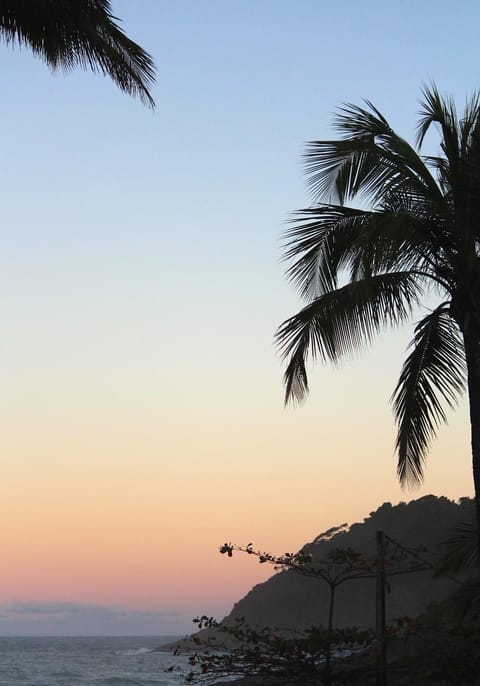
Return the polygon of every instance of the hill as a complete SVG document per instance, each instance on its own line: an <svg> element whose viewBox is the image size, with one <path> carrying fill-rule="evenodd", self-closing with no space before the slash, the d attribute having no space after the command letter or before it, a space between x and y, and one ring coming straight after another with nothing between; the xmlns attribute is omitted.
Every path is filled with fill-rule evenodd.
<svg viewBox="0 0 480 686"><path fill-rule="evenodd" d="M433 563L437 559L441 542L456 524L470 520L473 515L473 501L465 497L456 503L444 497L426 496L420 499L394 506L386 502L360 523L345 525L331 529L304 546L303 550L311 554L314 561L322 559L334 548L352 548L371 561L375 559L376 531L381 530L408 548L424 547L429 551L421 555ZM328 586L319 579L308 578L292 570L277 572L269 580L254 587L247 595L237 602L222 623L231 624L237 617L243 617L252 626L269 626L287 630L300 630L314 625L327 626L329 592ZM430 571L388 577L390 589L386 603L387 622L402 616L417 616L433 601L441 600L454 590L456 582L449 579L434 579ZM336 627L353 626L364 627L373 626L375 622L375 579L349 580L338 588L336 594L334 623Z"/></svg>

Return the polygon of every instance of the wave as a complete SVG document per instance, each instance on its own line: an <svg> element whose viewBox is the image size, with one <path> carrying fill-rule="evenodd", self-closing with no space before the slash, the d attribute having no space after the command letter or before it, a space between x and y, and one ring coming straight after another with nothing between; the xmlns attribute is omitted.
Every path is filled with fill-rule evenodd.
<svg viewBox="0 0 480 686"><path fill-rule="evenodd" d="M117 654L129 656L143 654L153 652L153 648L143 647L138 647L140 648L129 649L118 651L115 653Z"/></svg>
<svg viewBox="0 0 480 686"><path fill-rule="evenodd" d="M96 683L101 684L105 684L105 686L145 686L146 682L142 679L129 679L128 677L116 676L110 676L100 680ZM157 683L162 683L158 681Z"/></svg>

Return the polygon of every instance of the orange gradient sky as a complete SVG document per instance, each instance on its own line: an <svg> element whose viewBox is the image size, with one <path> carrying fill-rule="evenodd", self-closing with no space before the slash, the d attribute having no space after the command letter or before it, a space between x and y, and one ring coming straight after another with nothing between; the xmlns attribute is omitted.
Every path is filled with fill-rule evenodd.
<svg viewBox="0 0 480 686"><path fill-rule="evenodd" d="M229 560L218 554L218 546L227 540L280 553L293 551L332 525L360 520L386 500L393 503L430 493L456 498L472 494L467 411L462 404L432 446L423 487L404 493L396 481L393 420L389 402L412 330L385 334L370 351L336 369L319 367L311 375L312 394L303 408L283 409L282 366L271 341L277 325L300 306L295 293L283 278L278 237L288 212L308 204L299 165L304 140L331 136L331 113L341 102L371 98L406 138L413 139L420 85L430 77L461 102L479 82L467 46L476 45L477 5L468 2L470 21L455 33L456 10L445 3L426 2L414 27L397 7L385 7L380 17L376 3L275 3L181 2L112 3L129 33L153 54L159 67L155 114L118 92L107 80L88 74L53 75L27 52L2 47L3 128L10 133L3 146L0 170L2 197L0 396L2 474L0 505L0 633L186 633L198 612L222 617L243 594L273 571L239 555ZM341 57L331 30L340 21L346 33ZM447 33L457 66L435 47ZM401 39L398 48L387 39L392 23ZM412 46L405 64L403 46Z"/></svg>

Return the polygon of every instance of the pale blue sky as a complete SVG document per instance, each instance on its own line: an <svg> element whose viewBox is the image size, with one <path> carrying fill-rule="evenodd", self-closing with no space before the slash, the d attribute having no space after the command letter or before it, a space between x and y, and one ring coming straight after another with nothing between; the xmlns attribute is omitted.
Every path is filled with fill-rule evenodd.
<svg viewBox="0 0 480 686"><path fill-rule="evenodd" d="M388 405L409 333L387 338L374 355L341 371L317 370L312 376L313 396L303 409L285 413L282 408L281 367L271 342L276 326L300 305L280 266L280 232L289 212L308 204L300 162L305 140L331 137L332 112L343 102L371 98L400 134L413 141L421 84L433 80L461 106L467 94L479 86L478 31L480 8L477 2L344 2L112 0L114 13L123 19L123 29L153 55L158 67L154 113L118 91L108 79L80 72L54 75L29 52L0 45L0 77L3 85L0 183L2 202L0 269L0 409L6 470L31 504L35 475L40 463L51 481L79 459L95 484L102 464L117 472L132 470L159 479L158 518L163 519L161 474L165 469L187 483L185 494L178 492L178 545L197 516L190 497L202 459L216 486L202 482L201 493L211 508L228 491L221 532L206 539L201 554L216 550L224 537L258 541L260 547L295 548L330 526L365 515L383 501L403 498L395 477L393 423ZM466 418L463 409L429 465L425 489L455 497L471 493ZM368 484L353 503L322 506L322 487L330 493L332 481L359 483L355 467L347 475L341 467L353 445L369 455L362 472ZM29 596L11 586L2 601L122 604L122 596L54 595L38 590ZM206 595L198 607L182 607L175 629L190 630L188 619L199 612L223 613L256 579L248 578L211 608L216 594ZM242 487L249 489L246 532L239 524ZM334 462L322 463L319 445L333 445L339 445ZM174 431L191 436L191 448L175 448ZM334 421L340 413L351 418L341 437ZM463 454L453 470L447 456L457 450ZM386 434L381 440L372 436L380 425ZM130 593L128 603L146 607ZM259 470L264 484L251 485ZM285 476L277 487L276 471ZM176 609L174 596L166 609Z"/></svg>

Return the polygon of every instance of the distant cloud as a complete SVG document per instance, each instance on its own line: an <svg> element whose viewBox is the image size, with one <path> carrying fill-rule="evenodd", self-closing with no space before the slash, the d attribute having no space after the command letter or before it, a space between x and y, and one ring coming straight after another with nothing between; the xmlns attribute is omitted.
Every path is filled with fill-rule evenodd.
<svg viewBox="0 0 480 686"><path fill-rule="evenodd" d="M153 610L124 608L119 606L62 601L41 602L31 601L13 600L0 605L0 635L97 635L102 634L131 635L135 634L146 635L175 635L189 633L193 630L190 617L186 617L174 609Z"/></svg>
<svg viewBox="0 0 480 686"><path fill-rule="evenodd" d="M15 600L0 606L0 611L3 616L16 615L67 615L95 617L105 619L110 618L114 620L122 618L156 618L173 617L177 616L177 611L173 609L154 611L155 610L130 609L117 606L111 606L96 604L81 603L57 601L49 602L29 602Z"/></svg>

